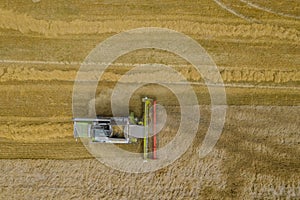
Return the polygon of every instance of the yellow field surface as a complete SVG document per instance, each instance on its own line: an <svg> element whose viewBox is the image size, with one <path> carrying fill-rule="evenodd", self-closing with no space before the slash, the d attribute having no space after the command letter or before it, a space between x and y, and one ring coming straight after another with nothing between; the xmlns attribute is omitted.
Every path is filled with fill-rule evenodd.
<svg viewBox="0 0 300 200"><path fill-rule="evenodd" d="M96 0L79 1L37 0L15 1L1 0L0 9L0 199L183 199L300 199L300 122L300 5L299 1L220 0L186 1L138 1ZM79 140L77 143L73 137L72 110L72 98L75 79L82 62L99 43L118 33L136 28L151 27L167 28L185 34L199 43L216 63L225 86L228 109L222 134L212 152L204 158L199 159L198 152L209 126L211 114L211 99L203 78L190 63L174 53L153 49L142 49L121 56L108 67L98 84L95 101L96 113L107 116L112 115L110 98L115 86L127 72L137 66L148 64L162 64L170 66L184 76L195 92L199 103L201 118L196 136L187 151L171 165L153 172L137 174L123 172L110 168L93 157ZM136 90L130 101L130 109L141 115L142 106L140 97L147 95L155 97L168 113L168 120L160 135L160 147L166 146L175 135L180 119L180 107L175 95L165 87L150 84ZM140 71L133 74L141 80L150 76L161 76L168 80L173 78L170 74L154 70L150 72ZM141 143L118 146L129 151L140 152ZM180 95L184 95L186 89L184 85L177 85ZM87 105L82 108L87 114L92 107ZM134 85L135 77L128 76L128 81ZM85 72L89 75L94 72Z"/></svg>

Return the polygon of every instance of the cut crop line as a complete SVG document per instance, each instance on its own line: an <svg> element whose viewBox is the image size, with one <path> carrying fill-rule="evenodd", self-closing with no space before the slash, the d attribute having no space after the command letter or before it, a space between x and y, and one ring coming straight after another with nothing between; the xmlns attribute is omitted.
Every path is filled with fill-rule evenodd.
<svg viewBox="0 0 300 200"><path fill-rule="evenodd" d="M190 82L186 81L188 82L160 82L157 84L172 85L189 85L187 84L194 85L205 86L214 87L218 87L237 88L252 88L257 89L255 88L262 89L285 89L300 90L300 87L292 86L273 86L261 85L243 84L237 84L223 83L225 84L220 83L212 84L208 84L201 82ZM119 83L124 84L133 84L144 83L148 83L146 82L123 82L119 81ZM87 83L91 83L95 81L93 81L84 81ZM110 82L114 83L116 81L105 81L109 83Z"/></svg>
<svg viewBox="0 0 300 200"><path fill-rule="evenodd" d="M252 3L246 0L239 0L242 2L250 6L259 10L260 10L274 14L282 16L291 18L300 19L300 16L292 15L280 12L275 11L269 8L261 6L257 4Z"/></svg>
<svg viewBox="0 0 300 200"><path fill-rule="evenodd" d="M36 64L49 65L47 64L52 65L79 65L83 63L79 62L75 62L77 61L74 62L60 61L45 61L31 60L25 61L27 60L0 60L0 63L4 63L13 64L11 63L20 64Z"/></svg>
<svg viewBox="0 0 300 200"><path fill-rule="evenodd" d="M260 22L255 19L250 17L248 17L234 10L228 6L223 3L222 1L218 0L214 0L215 2L216 3L221 7L231 13L247 21L254 22L255 22L259 23Z"/></svg>
<svg viewBox="0 0 300 200"><path fill-rule="evenodd" d="M0 122L12 121L16 119L14 118L17 118L19 123L28 122L36 122L59 123L63 123L72 121L72 116L66 116L60 117L62 116L56 117L45 117L41 116L37 117L29 117L11 116L0 116Z"/></svg>
<svg viewBox="0 0 300 200"><path fill-rule="evenodd" d="M290 86L267 86L259 85L243 84L224 84L226 88L227 87L233 87L248 88L252 88L267 89L287 89L300 90L300 87Z"/></svg>
<svg viewBox="0 0 300 200"><path fill-rule="evenodd" d="M74 61L70 62L58 61L41 61L35 60L37 61L31 60L32 61L28 60L29 61L23 60L0 60L0 63L9 63L24 64L28 64L57 65L79 65L83 64L92 65L106 65L109 63L83 63ZM206 86L220 87L224 86L227 87L231 87L250 88L273 89L288 89L299 90L300 88L300 87L277 86L264 86L260 85L242 84L209 84L193 82L188 82L189 84L196 85L204 85L202 86L208 85ZM136 67L144 64L119 63L115 63L112 65L117 66L125 66ZM247 70L262 71L263 71L267 69L253 68L247 68ZM239 69L241 68L235 67L218 67L222 70L223 69ZM170 84L186 84L188 83L182 82L174 82ZM286 72L293 72L293 70L279 70L277 71ZM276 69L271 69L272 71L276 71ZM187 65L178 65L181 66L189 66ZM152 64L155 65L155 63Z"/></svg>
<svg viewBox="0 0 300 200"><path fill-rule="evenodd" d="M220 87L237 88L251 88L268 89L287 89L300 90L300 87L276 86L266 86L260 85L242 84L209 84L194 82L175 82L171 83L164 83L167 84L173 84L184 85L188 84L195 85L207 86L216 87Z"/></svg>
<svg viewBox="0 0 300 200"><path fill-rule="evenodd" d="M10 60L2 59L4 60L0 60L0 63L7 64L27 64L54 65L68 65L79 66L84 64L87 65L96 65L103 66L110 65L118 67L122 67L126 66L131 67L136 67L145 65L147 63L140 63L136 64L128 63L85 63L77 61L70 61L72 62L64 61L50 61L30 60ZM271 71L290 72L294 72L294 70L292 69L284 69L274 68L270 69L254 67L253 65L253 67L243 68L243 70L260 71ZM241 69L241 67L232 67L219 66L217 67L221 70L227 69L225 70L232 70ZM193 65L181 64L165 64L168 66L173 67L190 67ZM160 63L152 63L152 65L158 64L162 64ZM202 66L206 66L208 65L204 65Z"/></svg>

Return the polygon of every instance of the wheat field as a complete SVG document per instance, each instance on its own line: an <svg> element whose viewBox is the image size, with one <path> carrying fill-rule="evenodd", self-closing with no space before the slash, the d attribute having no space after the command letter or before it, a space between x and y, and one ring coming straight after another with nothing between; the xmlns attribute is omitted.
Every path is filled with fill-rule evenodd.
<svg viewBox="0 0 300 200"><path fill-rule="evenodd" d="M0 183L0 199L300 199L300 193L300 42L300 5L298 1L218 0L159 1L75 0L53 1L39 0L11 1L1 0L0 7ZM215 63L223 80L226 92L227 110L225 124L217 144L206 157L200 159L197 152L202 143L209 126L211 117L211 99L203 78L190 63L175 54L155 49L145 49L134 51L120 57L109 66L101 78L96 91L95 108L98 114L111 116L110 98L115 86L126 73L135 67L150 63L168 65L183 75L192 86L198 100L201 118L195 138L184 154L173 163L156 171L145 173L129 173L116 170L100 162L79 142L73 138L72 109L73 86L82 62L99 43L116 34L133 29L145 27L167 28L185 34L200 44ZM140 115L141 109L140 97L144 95L154 96L167 110L169 119L160 136L161 148L174 137L180 118L179 105L175 95L162 86L146 85L135 92L130 101L130 108ZM140 151L140 144L131 144L122 148L132 151ZM135 74L140 80L150 76L149 72L142 71ZM172 77L159 71L151 71L152 76ZM87 104L84 108L86 113L90 108ZM185 88L179 89L183 95Z"/></svg>

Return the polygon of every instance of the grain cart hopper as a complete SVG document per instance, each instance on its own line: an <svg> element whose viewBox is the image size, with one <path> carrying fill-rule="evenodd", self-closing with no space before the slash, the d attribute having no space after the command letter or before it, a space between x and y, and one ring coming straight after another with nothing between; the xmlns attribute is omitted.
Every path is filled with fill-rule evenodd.
<svg viewBox="0 0 300 200"><path fill-rule="evenodd" d="M158 139L156 134L156 101L152 99L146 97L142 99L143 105L143 117L139 119L135 117L133 111L130 116L120 117L104 117L98 116L95 118L73 118L74 126L74 136L77 141L77 138L84 138L88 139L91 143L120 143L127 144L137 142L138 138L139 139L143 140L143 155L144 159L150 158L157 159L157 147Z"/></svg>

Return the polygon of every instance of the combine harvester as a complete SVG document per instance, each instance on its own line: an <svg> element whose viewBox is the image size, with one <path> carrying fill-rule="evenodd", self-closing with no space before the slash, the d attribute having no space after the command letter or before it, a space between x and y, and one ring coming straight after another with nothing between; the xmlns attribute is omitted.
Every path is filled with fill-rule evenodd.
<svg viewBox="0 0 300 200"><path fill-rule="evenodd" d="M125 144L134 143L138 141L139 139L143 139L143 157L145 160L149 158L157 159L157 149L158 139L156 134L156 101L152 99L146 97L142 99L144 108L143 112L143 116L141 120L135 117L133 111L130 116L124 117L103 117L97 116L97 118L73 118L74 126L74 136L76 139L81 138L85 138L89 139L93 143L104 143Z"/></svg>

